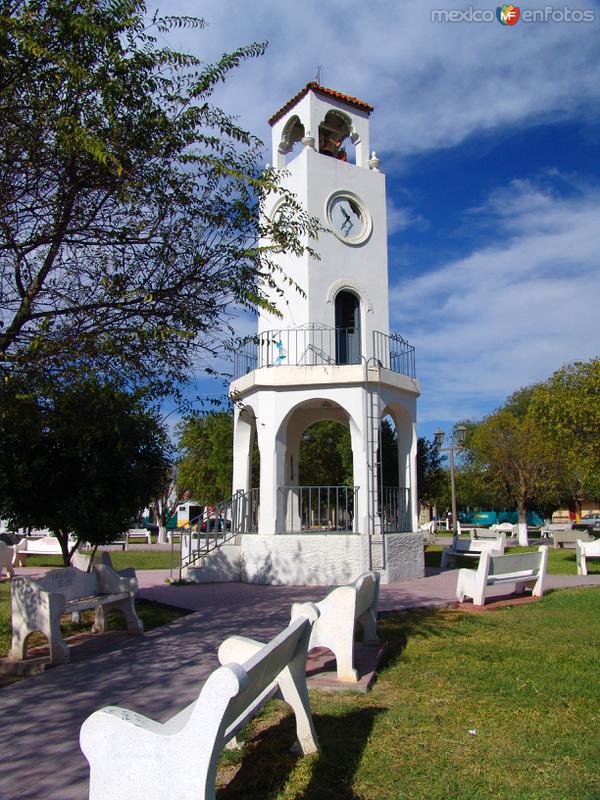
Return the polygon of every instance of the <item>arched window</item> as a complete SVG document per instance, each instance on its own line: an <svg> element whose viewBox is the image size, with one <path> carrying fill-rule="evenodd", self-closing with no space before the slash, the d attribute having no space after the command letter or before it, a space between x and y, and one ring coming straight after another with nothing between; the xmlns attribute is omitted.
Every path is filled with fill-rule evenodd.
<svg viewBox="0 0 600 800"><path fill-rule="evenodd" d="M329 110L325 116L319 127L319 153L344 161L353 161L352 157L347 151L347 145L352 129L352 124L350 118L341 112L336 110Z"/></svg>
<svg viewBox="0 0 600 800"><path fill-rule="evenodd" d="M282 137L278 149L280 155L287 156L291 153L296 143L302 140L305 135L305 130L298 116L294 115L287 122L282 133Z"/></svg>
<svg viewBox="0 0 600 800"><path fill-rule="evenodd" d="M361 363L360 329L360 301L356 295L348 291L340 291L337 295L335 301L336 352L336 363L340 365Z"/></svg>

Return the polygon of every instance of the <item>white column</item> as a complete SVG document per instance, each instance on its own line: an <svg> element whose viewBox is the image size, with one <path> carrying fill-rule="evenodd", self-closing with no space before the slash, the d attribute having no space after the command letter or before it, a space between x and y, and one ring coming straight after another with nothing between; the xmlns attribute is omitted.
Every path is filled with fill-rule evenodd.
<svg viewBox="0 0 600 800"><path fill-rule="evenodd" d="M236 408L234 419L233 465L233 479L232 494L240 490L245 492L250 489L252 444L253 440L254 412L246 407L242 413ZM253 418L248 418L251 412Z"/></svg>
<svg viewBox="0 0 600 800"><path fill-rule="evenodd" d="M272 534L284 532L285 524L285 498L283 492L279 489L285 485L285 461L287 428L283 425L283 430L279 431L281 419L275 412L274 403L268 402L262 405L257 431L258 443L261 456L260 463L260 491L259 534Z"/></svg>
<svg viewBox="0 0 600 800"><path fill-rule="evenodd" d="M367 419L361 414L360 423L356 425L350 424L352 452L353 456L353 484L359 487L358 491L357 506L355 510L353 529L355 533L367 534L368 530L368 515L369 511L368 492L368 458L366 436Z"/></svg>

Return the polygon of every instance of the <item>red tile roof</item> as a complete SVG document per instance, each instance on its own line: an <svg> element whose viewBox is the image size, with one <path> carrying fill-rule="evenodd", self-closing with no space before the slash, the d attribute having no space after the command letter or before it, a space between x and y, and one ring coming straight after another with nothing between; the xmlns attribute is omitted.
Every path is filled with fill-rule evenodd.
<svg viewBox="0 0 600 800"><path fill-rule="evenodd" d="M315 82L309 82L298 94L291 99L283 106L268 120L269 125L273 126L278 120L311 90L327 97L331 97L358 108L370 114L375 108L371 105L352 96L344 94L322 86Z"/></svg>

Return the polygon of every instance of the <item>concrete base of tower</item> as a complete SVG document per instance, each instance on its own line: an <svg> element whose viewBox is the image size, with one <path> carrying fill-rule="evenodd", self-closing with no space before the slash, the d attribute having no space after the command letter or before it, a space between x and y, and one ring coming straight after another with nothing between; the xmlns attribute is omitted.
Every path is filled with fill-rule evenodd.
<svg viewBox="0 0 600 800"><path fill-rule="evenodd" d="M312 534L287 534L273 535L247 534L240 537L240 544L224 546L207 558L203 567L191 567L187 572L188 578L199 583L233 581L272 585L338 585L350 582L363 572L371 568L380 572L382 584L393 583L424 577L424 551L422 535L417 533L385 534L383 546L373 548L373 563L369 556L368 536L357 534L318 533Z"/></svg>

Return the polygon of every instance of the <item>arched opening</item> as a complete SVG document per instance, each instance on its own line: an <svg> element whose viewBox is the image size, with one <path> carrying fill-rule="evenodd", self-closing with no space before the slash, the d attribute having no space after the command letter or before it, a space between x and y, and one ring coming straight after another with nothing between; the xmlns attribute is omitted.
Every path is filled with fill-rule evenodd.
<svg viewBox="0 0 600 800"><path fill-rule="evenodd" d="M291 155L296 146L305 136L305 129L297 115L293 115L288 121L283 129L282 136L278 149L279 153L285 157L286 164L293 157Z"/></svg>
<svg viewBox="0 0 600 800"><path fill-rule="evenodd" d="M340 292L336 295L335 302L336 354L336 364L340 365L357 364L361 362L361 354L360 299L353 293L345 290Z"/></svg>
<svg viewBox="0 0 600 800"><path fill-rule="evenodd" d="M282 421L277 434L276 472L277 476L277 519L276 532L281 533L305 533L321 531L357 532L358 528L358 488L354 483L361 474L361 456L364 446L361 430L349 413L337 403L324 397L316 397L299 403Z"/></svg>
<svg viewBox="0 0 600 800"><path fill-rule="evenodd" d="M403 416L397 417L395 410L388 408L384 411L380 424L379 433L378 466L378 514L383 532L396 532L412 530L410 486L410 446L407 452L407 431L403 425Z"/></svg>
<svg viewBox="0 0 600 800"><path fill-rule="evenodd" d="M353 460L349 425L333 420L322 420L312 424L305 429L301 436L298 459L298 494L302 530L309 531L325 530L352 531L354 514Z"/></svg>
<svg viewBox="0 0 600 800"><path fill-rule="evenodd" d="M255 413L251 406L244 406L237 417L234 429L233 488L233 506L232 513L235 518L233 522L237 531L241 532L252 532L258 529L259 490L260 482L260 452L258 442Z"/></svg>
<svg viewBox="0 0 600 800"><path fill-rule="evenodd" d="M336 110L330 110L326 114L322 122L319 127L319 153L344 161L355 163L355 150L353 140L351 139L352 125L350 118L341 112Z"/></svg>

